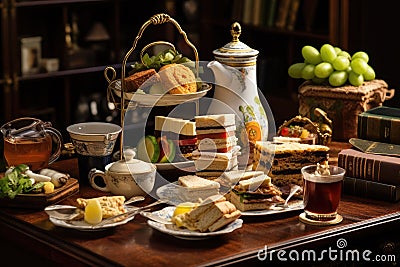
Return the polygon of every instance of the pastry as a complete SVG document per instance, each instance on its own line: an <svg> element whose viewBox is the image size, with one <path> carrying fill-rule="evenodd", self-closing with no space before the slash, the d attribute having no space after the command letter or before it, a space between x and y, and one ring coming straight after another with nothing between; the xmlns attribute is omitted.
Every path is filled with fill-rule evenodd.
<svg viewBox="0 0 400 267"><path fill-rule="evenodd" d="M164 66L160 68L159 73L160 78L165 91L166 91L170 94L185 94L197 92L197 87L196 78L193 72L187 67L181 64L177 64L173 63L174 64L169 64Z"/></svg>

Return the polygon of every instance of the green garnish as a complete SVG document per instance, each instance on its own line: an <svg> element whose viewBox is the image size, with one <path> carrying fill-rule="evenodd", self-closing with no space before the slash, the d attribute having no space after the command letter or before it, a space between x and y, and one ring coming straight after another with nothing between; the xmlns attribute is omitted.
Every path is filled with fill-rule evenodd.
<svg viewBox="0 0 400 267"><path fill-rule="evenodd" d="M131 68L133 68L132 73L148 69L154 69L158 72L160 68L166 65L174 63L179 64L187 63L192 62L192 61L175 50L171 48L168 49L163 51L159 53L155 56L149 56L149 54L145 53L142 58L143 62L144 63L138 62L134 63Z"/></svg>
<svg viewBox="0 0 400 267"><path fill-rule="evenodd" d="M11 199L15 198L15 196L22 193L26 193L33 192L43 187L43 182L32 184L32 180L28 176L23 173L29 168L26 164L20 164L10 170L12 171L7 171L5 176L0 179L0 198L8 197Z"/></svg>

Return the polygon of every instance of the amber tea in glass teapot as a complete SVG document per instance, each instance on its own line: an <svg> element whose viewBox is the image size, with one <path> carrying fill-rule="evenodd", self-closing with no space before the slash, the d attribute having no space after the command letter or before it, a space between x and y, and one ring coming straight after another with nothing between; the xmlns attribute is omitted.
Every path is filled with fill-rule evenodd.
<svg viewBox="0 0 400 267"><path fill-rule="evenodd" d="M29 166L31 170L39 170L46 167L50 164L57 160L61 152L62 140L62 136L60 132L52 127L51 128L51 123L42 121L34 118L24 117L9 122L0 127L0 131L2 132L4 141L4 157L8 167L20 164L25 164ZM56 145L53 150L53 144Z"/></svg>

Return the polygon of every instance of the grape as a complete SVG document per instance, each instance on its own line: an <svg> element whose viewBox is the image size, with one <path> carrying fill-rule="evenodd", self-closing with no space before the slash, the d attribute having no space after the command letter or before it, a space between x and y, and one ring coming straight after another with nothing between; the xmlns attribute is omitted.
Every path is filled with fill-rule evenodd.
<svg viewBox="0 0 400 267"><path fill-rule="evenodd" d="M333 68L331 64L327 62L323 62L315 66L315 68L314 72L316 77L321 78L326 78L330 76L333 71Z"/></svg>
<svg viewBox="0 0 400 267"><path fill-rule="evenodd" d="M293 64L289 67L288 72L289 76L293 78L302 78L302 70L306 64L304 63L297 63Z"/></svg>
<svg viewBox="0 0 400 267"><path fill-rule="evenodd" d="M358 74L364 74L367 70L368 64L363 60L365 59L359 58L354 58L356 59L352 59L350 64L353 71L354 72Z"/></svg>
<svg viewBox="0 0 400 267"><path fill-rule="evenodd" d="M342 70L343 71L334 71L329 77L329 84L333 86L341 86L345 84L348 78L348 74L346 71Z"/></svg>
<svg viewBox="0 0 400 267"><path fill-rule="evenodd" d="M336 53L337 56L342 50L342 49L338 47L334 47L334 49Z"/></svg>
<svg viewBox="0 0 400 267"><path fill-rule="evenodd" d="M320 51L321 57L323 61L327 62L332 63L333 61L336 57L336 52L333 46L329 44L325 44L321 47Z"/></svg>
<svg viewBox="0 0 400 267"><path fill-rule="evenodd" d="M351 59L354 60L356 58L360 58L364 59L364 60L367 64L369 60L369 57L367 53L362 51L360 51L355 53L354 53Z"/></svg>
<svg viewBox="0 0 400 267"><path fill-rule="evenodd" d="M312 79L313 83L318 84L322 84L327 80L325 78L321 78L315 77Z"/></svg>
<svg viewBox="0 0 400 267"><path fill-rule="evenodd" d="M302 49L302 54L304 59L309 63L316 65L322 62L321 55L319 51L315 48L312 46L304 46Z"/></svg>
<svg viewBox="0 0 400 267"><path fill-rule="evenodd" d="M333 87L338 87L346 84L350 84L354 86L360 86L366 81L374 80L376 76L374 69L368 64L369 60L369 57L367 53L363 51L358 51L351 56L348 52L330 44L324 44L318 49L310 45L303 46L301 51L304 61L300 63L296 63L291 65L288 70L289 76L293 78L300 78L311 81L315 84L322 84L329 85Z"/></svg>
<svg viewBox="0 0 400 267"><path fill-rule="evenodd" d="M356 72L352 71L351 71L348 78L351 85L355 86L359 86L363 84L364 80L364 78L362 74L357 74Z"/></svg>
<svg viewBox="0 0 400 267"><path fill-rule="evenodd" d="M343 56L349 59L350 61L351 59L351 57L349 53L345 51L342 50L341 52L336 55L341 56Z"/></svg>
<svg viewBox="0 0 400 267"><path fill-rule="evenodd" d="M350 66L350 62L348 58L343 56L337 56L333 62L332 63L334 69L340 71L345 70Z"/></svg>
<svg viewBox="0 0 400 267"><path fill-rule="evenodd" d="M302 70L302 78L306 80L309 80L315 77L314 73L315 65L311 64L306 64Z"/></svg>
<svg viewBox="0 0 400 267"><path fill-rule="evenodd" d="M375 72L373 68L369 65L368 64L367 71L362 75L364 76L364 80L369 81L375 79Z"/></svg>

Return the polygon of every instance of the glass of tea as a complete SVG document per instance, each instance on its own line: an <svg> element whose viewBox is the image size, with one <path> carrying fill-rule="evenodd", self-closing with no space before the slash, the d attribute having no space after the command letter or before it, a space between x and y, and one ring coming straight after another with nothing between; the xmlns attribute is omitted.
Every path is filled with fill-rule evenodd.
<svg viewBox="0 0 400 267"><path fill-rule="evenodd" d="M57 160L61 153L62 141L62 136L60 132L51 126L51 122L44 122L38 119L26 117L24 117L9 122L0 127L0 131L2 132L4 141L4 156L7 166L8 167L23 164L28 165L31 170L36 171L46 167L50 164Z"/></svg>
<svg viewBox="0 0 400 267"><path fill-rule="evenodd" d="M335 166L328 166L324 173L317 170L317 165L304 166L301 171L303 176L304 188L303 193L304 211L307 219L317 221L328 221L335 220L337 216L337 211L341 197L343 178L345 173L345 169Z"/></svg>

